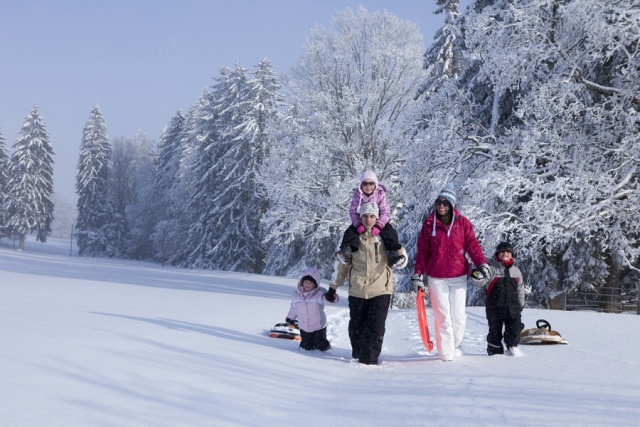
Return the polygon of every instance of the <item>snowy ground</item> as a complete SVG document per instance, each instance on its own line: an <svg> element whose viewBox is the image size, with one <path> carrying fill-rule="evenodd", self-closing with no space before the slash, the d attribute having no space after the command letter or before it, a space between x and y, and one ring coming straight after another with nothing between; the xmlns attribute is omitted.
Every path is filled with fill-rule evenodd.
<svg viewBox="0 0 640 427"><path fill-rule="evenodd" d="M537 319L544 318L569 341L569 345L523 346L524 358L484 355L487 328L482 307L470 307L465 347L466 355L447 364L426 352L419 338L414 310L390 310L380 366L365 366L351 361L347 332L348 314L345 291L340 289L341 302L328 308L330 349L328 354L300 351L294 342L266 337L267 328L286 317L295 279L223 272L182 270L150 263L69 257L69 242L54 239L45 244L28 241L25 253L12 250L12 241L0 240L0 424L4 426L332 426L505 425L538 426L561 425L637 425L640 418L640 316L525 309L525 327L533 327Z"/></svg>

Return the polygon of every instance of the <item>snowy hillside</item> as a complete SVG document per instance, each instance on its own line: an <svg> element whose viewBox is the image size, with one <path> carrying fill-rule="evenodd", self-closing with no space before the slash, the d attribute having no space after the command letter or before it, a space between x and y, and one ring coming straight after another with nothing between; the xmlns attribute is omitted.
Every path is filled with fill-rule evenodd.
<svg viewBox="0 0 640 427"><path fill-rule="evenodd" d="M523 346L524 358L484 355L486 328L483 307L470 307L464 356L448 364L425 352L420 340L414 310L391 310L380 366L364 366L351 361L347 331L348 313L345 289L340 289L341 302L327 309L329 320L328 336L334 348L326 354L297 350L297 343L266 337L266 329L286 316L295 279L223 272L184 270L139 262L69 257L69 242L52 240L47 245L28 241L25 253L13 251L7 239L0 241L0 426L321 426L516 425L637 425L640 415L640 316L524 309L525 327L533 327L537 319L544 318L569 341L569 345Z"/></svg>

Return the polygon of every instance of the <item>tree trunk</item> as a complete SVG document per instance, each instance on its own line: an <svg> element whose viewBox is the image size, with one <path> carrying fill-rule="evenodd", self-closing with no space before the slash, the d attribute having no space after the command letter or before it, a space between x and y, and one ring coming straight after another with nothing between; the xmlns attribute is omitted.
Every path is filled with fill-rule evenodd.
<svg viewBox="0 0 640 427"><path fill-rule="evenodd" d="M18 250L20 251L24 251L25 244L26 238L26 234L20 234L20 238Z"/></svg>
<svg viewBox="0 0 640 427"><path fill-rule="evenodd" d="M562 258L561 251L559 248L557 252L553 257L554 264L557 272L557 278L547 281L547 293L548 297L547 304L549 309L556 310L566 310L566 291L563 286L564 271L565 267Z"/></svg>
<svg viewBox="0 0 640 427"><path fill-rule="evenodd" d="M609 273L608 275L601 293L600 306L605 312L616 313L621 312L621 286L620 282L621 268L620 262L615 254L609 254L606 260L609 267Z"/></svg>

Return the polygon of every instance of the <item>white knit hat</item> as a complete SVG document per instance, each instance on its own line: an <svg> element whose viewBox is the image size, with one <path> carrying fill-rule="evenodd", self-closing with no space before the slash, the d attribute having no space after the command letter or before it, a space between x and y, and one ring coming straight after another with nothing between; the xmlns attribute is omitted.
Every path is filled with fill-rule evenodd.
<svg viewBox="0 0 640 427"><path fill-rule="evenodd" d="M379 218L379 209L378 207L375 203L369 202L362 204L360 208L359 215L361 216L365 214L372 214L376 216L376 218Z"/></svg>

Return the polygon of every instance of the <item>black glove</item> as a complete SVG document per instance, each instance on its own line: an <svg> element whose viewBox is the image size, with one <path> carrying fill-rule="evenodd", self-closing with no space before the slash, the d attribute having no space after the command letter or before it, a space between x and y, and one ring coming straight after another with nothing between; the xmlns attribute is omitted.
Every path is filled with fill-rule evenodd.
<svg viewBox="0 0 640 427"><path fill-rule="evenodd" d="M327 301L332 303L335 302L336 298L336 291L335 289L330 287L328 291L325 294L325 298Z"/></svg>
<svg viewBox="0 0 640 427"><path fill-rule="evenodd" d="M286 319L286 323L290 325L294 325L295 324L295 320L291 319L287 317Z"/></svg>

